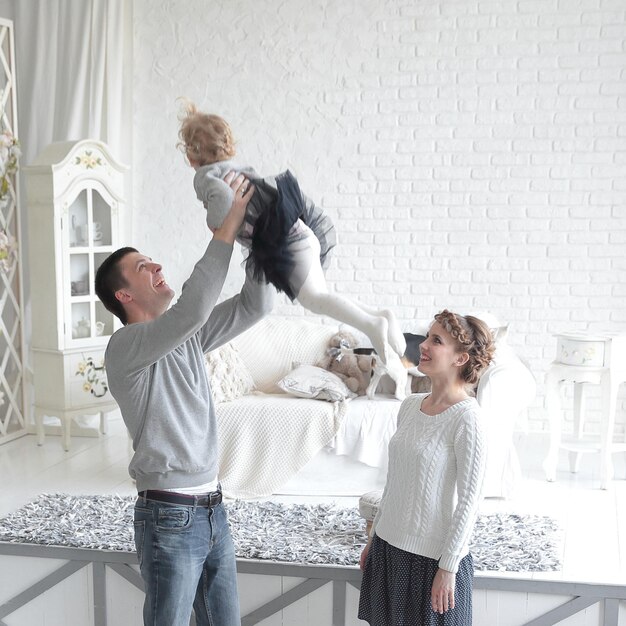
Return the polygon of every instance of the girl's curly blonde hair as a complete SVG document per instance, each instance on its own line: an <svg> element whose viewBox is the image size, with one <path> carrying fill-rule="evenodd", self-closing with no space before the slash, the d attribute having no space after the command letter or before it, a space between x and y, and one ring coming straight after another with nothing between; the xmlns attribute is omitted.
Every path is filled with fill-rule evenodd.
<svg viewBox="0 0 626 626"><path fill-rule="evenodd" d="M234 157L236 153L235 144L231 128L225 120L217 115L200 112L192 102L184 100L182 113L178 116L181 123L179 134L180 142L176 145L186 156L190 163L199 166L207 165Z"/></svg>
<svg viewBox="0 0 626 626"><path fill-rule="evenodd" d="M495 352L495 345L490 329L482 320L470 315L465 316L459 315L444 309L433 318L454 338L458 345L458 351L467 353L470 357L461 370L461 377L468 384L474 386L478 381L481 375L491 362Z"/></svg>

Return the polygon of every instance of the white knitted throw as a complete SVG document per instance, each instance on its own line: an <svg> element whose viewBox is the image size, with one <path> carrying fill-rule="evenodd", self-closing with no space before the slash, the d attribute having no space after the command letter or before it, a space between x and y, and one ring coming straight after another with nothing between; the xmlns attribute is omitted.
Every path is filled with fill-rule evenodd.
<svg viewBox="0 0 626 626"><path fill-rule="evenodd" d="M285 394L258 394L245 396L234 402L225 402L216 407L219 435L219 477L225 494L230 497L248 498L270 495L294 475L334 437L346 413L346 402L333 403L314 399L295 398Z"/></svg>

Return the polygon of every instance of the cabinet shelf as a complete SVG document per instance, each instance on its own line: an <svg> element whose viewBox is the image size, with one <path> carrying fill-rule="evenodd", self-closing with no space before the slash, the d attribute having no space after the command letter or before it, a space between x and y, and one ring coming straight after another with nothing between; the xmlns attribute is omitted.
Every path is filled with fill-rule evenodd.
<svg viewBox="0 0 626 626"><path fill-rule="evenodd" d="M114 250L112 244L101 244L103 245L85 246L71 246L69 249L69 255L79 254L98 253L105 252Z"/></svg>

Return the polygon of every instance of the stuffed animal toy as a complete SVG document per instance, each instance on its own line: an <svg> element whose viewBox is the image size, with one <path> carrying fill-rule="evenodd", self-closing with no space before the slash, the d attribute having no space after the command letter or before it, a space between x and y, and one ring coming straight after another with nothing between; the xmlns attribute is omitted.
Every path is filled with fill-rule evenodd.
<svg viewBox="0 0 626 626"><path fill-rule="evenodd" d="M357 355L352 352L357 346L357 341L351 333L344 331L340 331L330 338L326 356L316 365L336 374L352 392L358 395L364 395L370 381L372 369L372 355Z"/></svg>

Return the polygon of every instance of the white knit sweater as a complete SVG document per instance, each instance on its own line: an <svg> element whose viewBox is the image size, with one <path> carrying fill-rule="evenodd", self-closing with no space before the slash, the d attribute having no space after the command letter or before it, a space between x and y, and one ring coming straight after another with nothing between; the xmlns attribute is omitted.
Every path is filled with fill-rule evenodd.
<svg viewBox="0 0 626 626"><path fill-rule="evenodd" d="M469 542L478 511L485 468L485 444L481 427L479 405L473 397L456 404L439 414L431 416L421 412L421 403L427 394L418 394L407 397L399 410L397 430L389 444L389 464L386 485L372 529L378 536L397 548L438 560L441 568L456 573L460 560L469 552Z"/></svg>

